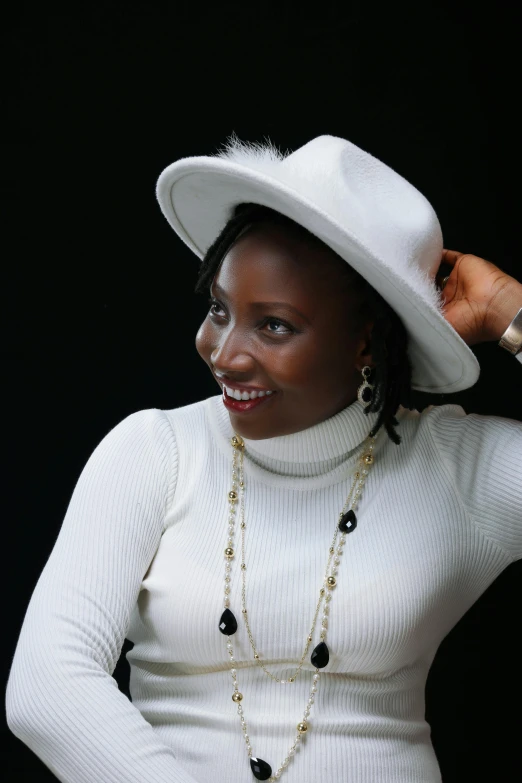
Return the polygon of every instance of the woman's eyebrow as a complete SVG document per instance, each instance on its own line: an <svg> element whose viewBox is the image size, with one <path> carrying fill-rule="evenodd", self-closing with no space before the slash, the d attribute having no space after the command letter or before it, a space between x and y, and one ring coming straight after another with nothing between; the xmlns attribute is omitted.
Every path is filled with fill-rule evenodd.
<svg viewBox="0 0 522 783"><path fill-rule="evenodd" d="M251 307L261 307L280 306L293 311L309 324L310 324L310 321L306 315L305 315L299 310L288 302L270 301L260 301L256 302L250 302ZM213 286L216 293L217 293L225 299L227 298L226 292L219 286L216 282Z"/></svg>

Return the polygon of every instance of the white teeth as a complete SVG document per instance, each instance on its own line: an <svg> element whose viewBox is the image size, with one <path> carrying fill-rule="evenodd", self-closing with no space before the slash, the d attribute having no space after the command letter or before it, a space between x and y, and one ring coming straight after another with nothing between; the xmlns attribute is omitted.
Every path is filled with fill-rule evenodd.
<svg viewBox="0 0 522 783"><path fill-rule="evenodd" d="M228 396L233 398L237 400L241 400L245 401L272 394L272 391L254 391L250 392L244 391L242 392L236 389L234 389L225 386Z"/></svg>

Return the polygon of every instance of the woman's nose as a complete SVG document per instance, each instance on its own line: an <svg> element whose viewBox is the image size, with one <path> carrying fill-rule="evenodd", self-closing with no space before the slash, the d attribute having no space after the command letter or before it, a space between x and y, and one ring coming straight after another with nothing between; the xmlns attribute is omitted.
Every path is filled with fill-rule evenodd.
<svg viewBox="0 0 522 783"><path fill-rule="evenodd" d="M254 364L254 360L250 352L249 342L234 329L229 329L212 351L210 361L217 371L226 375L229 372L247 372L251 370Z"/></svg>

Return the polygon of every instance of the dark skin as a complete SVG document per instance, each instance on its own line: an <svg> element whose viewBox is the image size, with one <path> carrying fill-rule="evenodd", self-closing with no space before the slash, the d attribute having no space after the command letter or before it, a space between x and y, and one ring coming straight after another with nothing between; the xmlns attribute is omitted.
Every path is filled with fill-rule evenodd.
<svg viewBox="0 0 522 783"><path fill-rule="evenodd" d="M360 313L360 299L346 264L330 248L312 243L285 227L267 223L254 226L241 236L227 252L213 280L210 293L216 299L196 336L196 349L209 367L226 376L231 384L236 381L277 392L259 406L246 413L229 412L232 427L238 435L255 440L290 434L306 429L334 415L355 401L363 367L372 364L370 339L373 324ZM284 302L300 311L300 316L288 307L256 304L256 302Z"/></svg>

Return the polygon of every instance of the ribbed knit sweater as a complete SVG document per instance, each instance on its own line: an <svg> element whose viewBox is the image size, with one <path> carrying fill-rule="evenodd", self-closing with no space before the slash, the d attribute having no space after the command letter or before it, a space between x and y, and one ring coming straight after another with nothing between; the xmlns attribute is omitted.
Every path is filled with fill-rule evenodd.
<svg viewBox="0 0 522 783"><path fill-rule="evenodd" d="M230 418L219 395L174 410L142 410L121 421L98 445L78 480L54 548L36 586L24 620L8 682L7 713L10 728L59 778L68 783L234 783L254 781L236 707L226 641L217 626L223 609L224 563L232 457ZM348 536L332 596L327 639L331 661L322 671L306 734L281 778L289 783L435 783L442 780L425 719L424 689L428 671L441 640L492 582L513 560L522 557L522 423L500 418L466 414L458 405L446 405L418 411L399 410L401 445L397 446L381 431L375 449L375 459L358 506L358 527ZM335 526L349 490L362 443L375 420L356 402L323 422L299 433L263 440L244 440L247 602L253 634L265 665L276 677L287 679L301 656L317 602ZM307 702L314 670L308 657L296 682L282 686L266 676L254 661L241 612L241 573L238 558L233 561L230 602L239 624L234 639L237 675L253 755L269 762L274 772L288 753ZM129 654L131 703L111 678L125 637L135 643Z"/></svg>

